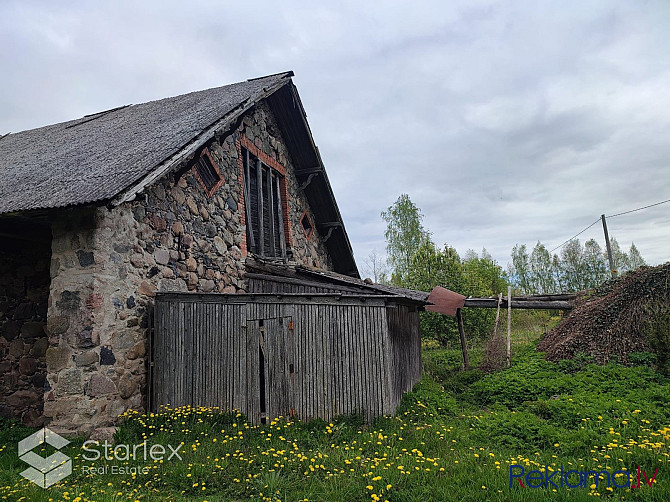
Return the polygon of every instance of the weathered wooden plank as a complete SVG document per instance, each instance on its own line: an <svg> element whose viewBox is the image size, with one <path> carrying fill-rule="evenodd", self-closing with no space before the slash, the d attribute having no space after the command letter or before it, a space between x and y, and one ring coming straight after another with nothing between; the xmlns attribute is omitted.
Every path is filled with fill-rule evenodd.
<svg viewBox="0 0 670 502"><path fill-rule="evenodd" d="M278 209L278 228L281 250L281 257L286 259L286 243L284 231L284 217L282 209L283 207L281 197L281 191L280 187L279 176L275 176L275 187L278 201L277 205Z"/></svg>
<svg viewBox="0 0 670 502"><path fill-rule="evenodd" d="M265 237L264 232L263 198L262 187L263 187L262 166L260 159L257 159L256 166L257 174L257 178L258 210L258 252L261 256L265 254L264 241Z"/></svg>
<svg viewBox="0 0 670 502"><path fill-rule="evenodd" d="M332 314L330 305L320 306L320 325L322 333L322 343L324 356L323 360L324 382L324 419L330 421L333 417L333 408L332 404L333 398L333 391L334 375L332 362L333 358L332 345L330 341L330 334L329 323L327 322L328 316Z"/></svg>
<svg viewBox="0 0 670 502"><path fill-rule="evenodd" d="M268 199L268 210L269 214L268 217L269 221L268 230L269 235L267 236L268 240L271 244L269 247L271 256L276 256L275 242L275 208L274 203L272 175L271 169L268 169L266 179L267 183Z"/></svg>
<svg viewBox="0 0 670 502"><path fill-rule="evenodd" d="M349 338L351 346L350 359L350 363L352 371L353 384L352 405L352 412L357 413L361 411L362 381L362 376L360 372L360 367L358 363L358 355L360 351L359 341L355 327L355 310L351 307L347 307L347 323L346 327L348 331Z"/></svg>
<svg viewBox="0 0 670 502"><path fill-rule="evenodd" d="M243 160L244 164L244 194L245 214L248 231L247 233L249 240L248 245L251 250L255 249L255 242L252 227L251 202L250 195L250 177L249 154L248 150L244 150L245 155Z"/></svg>
<svg viewBox="0 0 670 502"><path fill-rule="evenodd" d="M536 309L559 310L569 310L573 308L572 302L563 300L515 300L513 296L511 303L511 308L516 309ZM498 300L495 298L466 298L464 307L471 308L498 308ZM501 305L502 308L507 308L507 300L503 298Z"/></svg>
<svg viewBox="0 0 670 502"><path fill-rule="evenodd" d="M319 297L317 303L309 296L294 296L290 302L276 302L272 295L247 295L247 302L232 301L214 302L183 301L160 296L157 300L157 344L155 348L156 388L152 390L156 403L207 405L241 409L254 423L260 420L261 375L263 380L267 416L289 415L292 409L303 419L319 416L329 420L340 414L362 412L368 420L393 410L402 395L420 378L421 364L418 313L406 305L392 304L387 309L384 298L347 298L330 295ZM262 319L266 366L261 366L260 320ZM162 310L162 301L169 307ZM292 320L293 330L288 329Z"/></svg>
<svg viewBox="0 0 670 502"><path fill-rule="evenodd" d="M336 307L332 305L327 306L326 330L327 330L330 347L331 359L331 373L332 375L330 404L331 410L331 417L334 418L341 414L341 407L340 403L342 392L342 375L341 342L337 326L338 318L335 313Z"/></svg>
<svg viewBox="0 0 670 502"><path fill-rule="evenodd" d="M381 358L382 360L380 340L381 322L380 314L381 308L371 308L372 314L370 324L370 333L372 345L372 355L375 384L375 402L374 415L378 416L383 414L383 383L381 369Z"/></svg>

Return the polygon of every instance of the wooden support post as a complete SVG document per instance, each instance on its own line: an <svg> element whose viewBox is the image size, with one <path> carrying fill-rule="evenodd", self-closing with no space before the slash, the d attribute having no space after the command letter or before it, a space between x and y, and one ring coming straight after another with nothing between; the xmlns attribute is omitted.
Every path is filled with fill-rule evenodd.
<svg viewBox="0 0 670 502"><path fill-rule="evenodd" d="M462 351L463 357L464 369L467 370L469 369L469 360L467 347L463 321L461 308L456 309L456 315L457 319L459 332Z"/></svg>
<svg viewBox="0 0 670 502"><path fill-rule="evenodd" d="M617 275L617 271L614 265L614 263L608 231L606 223L606 218L604 214L602 214L601 217L604 233L606 244L606 246L610 268L612 278L615 278Z"/></svg>
<svg viewBox="0 0 670 502"><path fill-rule="evenodd" d="M495 339L497 335L498 322L499 322L500 307L502 302L502 293L500 293L497 300L497 308L495 322L494 327L493 338Z"/></svg>
<svg viewBox="0 0 670 502"><path fill-rule="evenodd" d="M506 349L507 357L506 361L507 363L507 367L510 368L511 364L511 286L508 286L507 303L507 340Z"/></svg>

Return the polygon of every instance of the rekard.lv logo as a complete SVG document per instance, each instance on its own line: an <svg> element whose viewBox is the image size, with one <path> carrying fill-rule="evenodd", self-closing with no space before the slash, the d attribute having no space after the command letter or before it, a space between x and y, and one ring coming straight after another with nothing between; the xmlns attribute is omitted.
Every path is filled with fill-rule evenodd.
<svg viewBox="0 0 670 502"><path fill-rule="evenodd" d="M70 458L61 452L57 451L45 458L39 455L32 450L45 443L53 447L58 451L69 443L69 441L45 427L19 442L18 447L18 454L20 459L31 466L19 474L42 488L47 488L68 476L72 473L72 462Z"/></svg>

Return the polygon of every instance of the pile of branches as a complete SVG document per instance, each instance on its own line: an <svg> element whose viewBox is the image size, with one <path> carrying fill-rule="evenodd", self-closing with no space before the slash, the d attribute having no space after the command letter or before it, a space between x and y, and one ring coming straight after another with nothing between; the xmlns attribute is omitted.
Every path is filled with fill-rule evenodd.
<svg viewBox="0 0 670 502"><path fill-rule="evenodd" d="M656 267L643 267L620 277L606 282L598 288L583 294L568 317L543 337L538 346L538 350L545 352L547 359L554 361L573 358L576 354L584 354L592 357L595 362L602 364L612 359L625 363L630 362L629 355L635 353L656 351L656 344L647 336L649 327L654 321L660 309L670 309L670 262Z"/></svg>

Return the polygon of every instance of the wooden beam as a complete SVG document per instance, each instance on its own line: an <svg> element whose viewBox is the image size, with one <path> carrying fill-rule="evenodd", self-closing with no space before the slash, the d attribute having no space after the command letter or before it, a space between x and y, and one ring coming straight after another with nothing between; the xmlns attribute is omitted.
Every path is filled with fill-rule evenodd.
<svg viewBox="0 0 670 502"><path fill-rule="evenodd" d="M299 188L301 191L306 189L309 185L314 177L321 173L323 171L318 171L316 172L312 172L307 178L300 186Z"/></svg>
<svg viewBox="0 0 670 502"><path fill-rule="evenodd" d="M545 300L549 301L560 300L573 300L578 297L578 293L563 293L559 294L549 294L531 295L527 295L513 296L511 300Z"/></svg>
<svg viewBox="0 0 670 502"><path fill-rule="evenodd" d="M324 171L322 167L319 166L317 167L305 169L299 169L301 170L296 169L295 173L297 178L303 178L313 174L318 174L323 172Z"/></svg>
<svg viewBox="0 0 670 502"><path fill-rule="evenodd" d="M536 309L559 310L569 310L573 308L573 304L568 301L562 301L556 300L552 301L544 300L515 300L513 297L511 303L511 308L516 309ZM497 308L498 304L498 300L495 298L466 298L465 301L464 307L469 308ZM501 306L507 308L507 299L503 299Z"/></svg>

